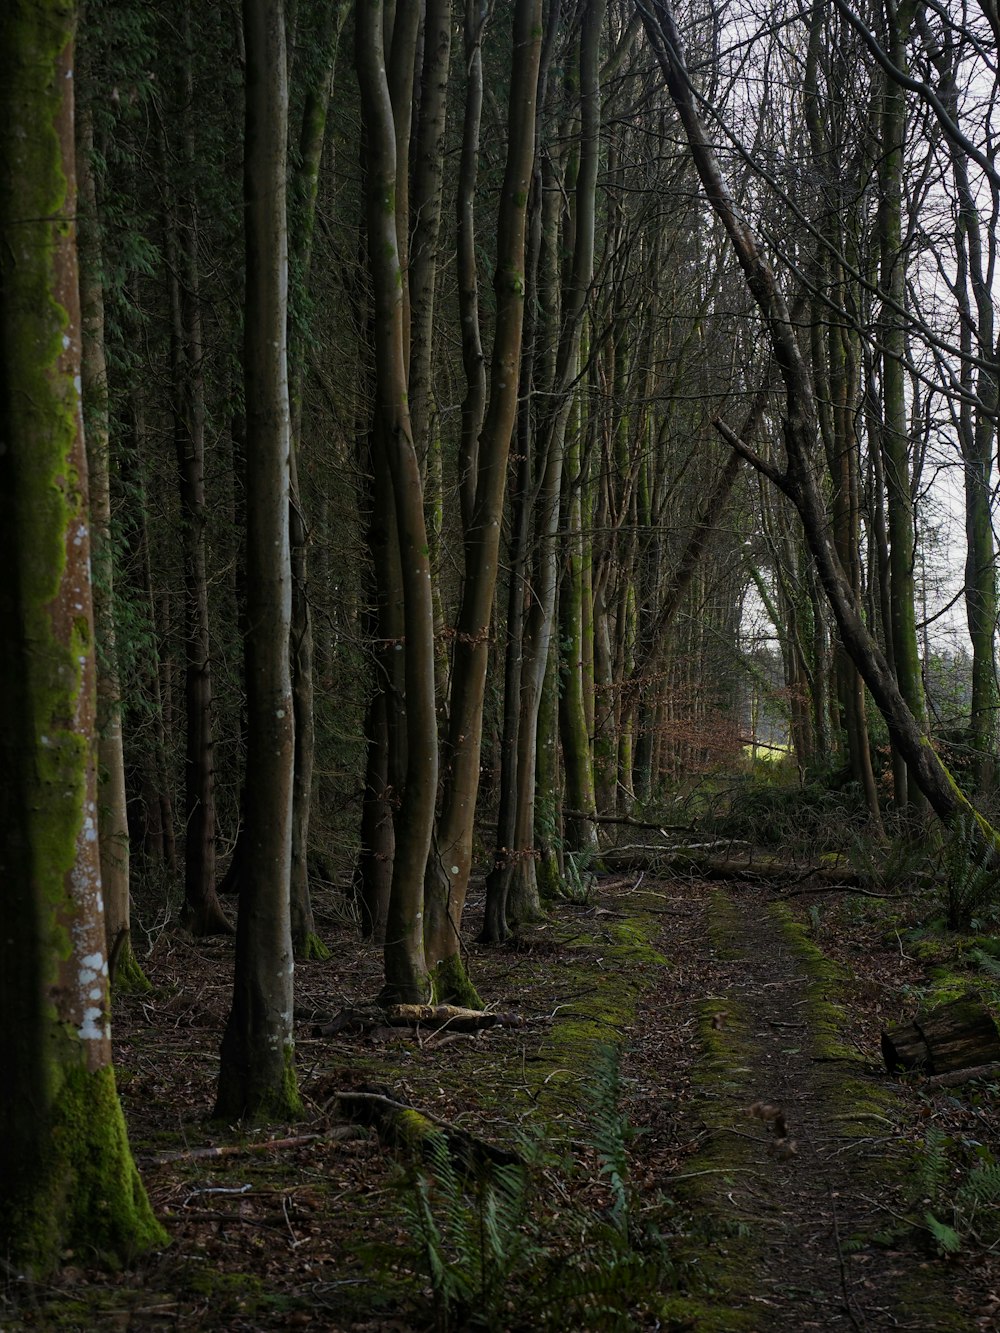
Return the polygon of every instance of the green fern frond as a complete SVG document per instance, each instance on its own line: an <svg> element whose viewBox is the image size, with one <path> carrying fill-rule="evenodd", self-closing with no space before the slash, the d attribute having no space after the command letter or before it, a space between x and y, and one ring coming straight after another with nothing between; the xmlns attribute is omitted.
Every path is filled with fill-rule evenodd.
<svg viewBox="0 0 1000 1333"><path fill-rule="evenodd" d="M924 1215L925 1224L933 1237L941 1252L945 1254L954 1254L960 1252L962 1245L962 1240L958 1233L952 1227L940 1222L933 1214L927 1211Z"/></svg>
<svg viewBox="0 0 1000 1333"><path fill-rule="evenodd" d="M997 1204L1000 1200L1000 1163L991 1163L972 1169L956 1192L955 1201L956 1210L965 1211L976 1208Z"/></svg>
<svg viewBox="0 0 1000 1333"><path fill-rule="evenodd" d="M949 926L954 929L965 928L976 914L996 904L1000 898L1000 883L992 845L985 840L974 817L963 813L956 821L945 849L942 867L947 903Z"/></svg>
<svg viewBox="0 0 1000 1333"><path fill-rule="evenodd" d="M987 953L979 947L969 949L966 956L980 969L992 977L1000 979L1000 960Z"/></svg>
<svg viewBox="0 0 1000 1333"><path fill-rule="evenodd" d="M926 1132L924 1142L918 1158L917 1187L918 1197L924 1198L937 1199L947 1180L950 1170L947 1152L951 1139L935 1126L930 1126Z"/></svg>

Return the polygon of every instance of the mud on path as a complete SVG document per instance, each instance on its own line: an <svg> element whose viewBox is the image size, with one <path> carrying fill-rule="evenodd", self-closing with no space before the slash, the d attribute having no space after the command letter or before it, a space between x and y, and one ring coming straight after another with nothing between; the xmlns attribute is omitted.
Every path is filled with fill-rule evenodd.
<svg viewBox="0 0 1000 1333"><path fill-rule="evenodd" d="M854 945L855 962L832 968L777 897L755 886L661 885L664 927L659 946L669 961L646 999L623 1068L637 1140L633 1152L634 1184L654 1200L646 1209L664 1228L686 1229L689 1298L675 1312L698 1329L867 1330L1000 1329L1000 1268L994 1255L970 1254L946 1259L911 1221L921 1202L914 1195L924 1125L940 1113L946 1120L961 1100L954 1089L931 1095L886 1074L879 1057L879 1028L904 1009L910 960L873 940Z"/></svg>

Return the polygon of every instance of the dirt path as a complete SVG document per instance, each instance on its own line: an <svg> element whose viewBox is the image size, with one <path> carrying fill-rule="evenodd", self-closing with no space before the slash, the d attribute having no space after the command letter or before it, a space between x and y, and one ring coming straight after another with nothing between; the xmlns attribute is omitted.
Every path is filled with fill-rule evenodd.
<svg viewBox="0 0 1000 1333"><path fill-rule="evenodd" d="M641 1132L634 1157L637 1180L671 1199L658 1220L683 1232L687 1213L691 1298L677 1309L701 1329L927 1330L996 1328L986 1280L941 1261L902 1218L913 1211L914 1148L901 1130L914 1110L877 1063L878 1022L860 1051L849 1029L865 1016L865 962L852 980L830 970L783 907L749 886L685 888L682 896L663 895L664 929L660 945L670 964L649 998L624 1072L632 1082L632 1113Z"/></svg>

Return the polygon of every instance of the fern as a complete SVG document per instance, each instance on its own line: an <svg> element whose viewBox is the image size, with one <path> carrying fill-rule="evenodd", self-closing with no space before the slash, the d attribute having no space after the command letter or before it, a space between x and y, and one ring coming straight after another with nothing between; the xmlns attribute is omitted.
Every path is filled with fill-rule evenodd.
<svg viewBox="0 0 1000 1333"><path fill-rule="evenodd" d="M925 1224L933 1237L940 1251L944 1254L954 1254L959 1252L962 1246L962 1241L960 1236L952 1227L940 1222L931 1212L925 1212L924 1217Z"/></svg>
<svg viewBox="0 0 1000 1333"><path fill-rule="evenodd" d="M967 956L976 966L990 977L1000 979L1000 960L992 956L979 947L975 947L968 950Z"/></svg>
<svg viewBox="0 0 1000 1333"><path fill-rule="evenodd" d="M950 1138L935 1126L929 1126L926 1132L924 1143L918 1157L917 1192L919 1197L937 1200L947 1180L950 1169L947 1150L951 1142Z"/></svg>
<svg viewBox="0 0 1000 1333"><path fill-rule="evenodd" d="M617 1052L613 1046L603 1045L595 1053L595 1069L592 1077L591 1094L593 1102L592 1117L592 1142L598 1156L600 1174L606 1180L612 1195L610 1215L612 1224L621 1236L627 1236L629 1219L629 1200L626 1182L628 1169L626 1131L618 1106L620 1091L620 1081Z"/></svg>
<svg viewBox="0 0 1000 1333"><path fill-rule="evenodd" d="M970 1172L956 1193L956 1207L964 1210L977 1207L993 1205L1000 1202L1000 1163L993 1162L975 1168Z"/></svg>
<svg viewBox="0 0 1000 1333"><path fill-rule="evenodd" d="M983 837L975 818L963 813L957 819L945 849L942 870L945 887L949 928L957 930L966 929L973 918L996 905L1000 896L1000 885L992 847Z"/></svg>
<svg viewBox="0 0 1000 1333"><path fill-rule="evenodd" d="M444 1135L434 1134L424 1140L422 1158L406 1173L402 1204L432 1296L436 1329L443 1333L459 1328L505 1331L515 1326L541 1330L594 1329L606 1333L633 1328L632 1311L656 1301L674 1272L663 1240L649 1231L633 1236L627 1153L628 1130L619 1110L620 1083L616 1051L610 1046L599 1051L590 1079L591 1109L589 1145L597 1156L599 1173L612 1195L609 1208L600 1212L571 1204L563 1187L554 1208L539 1190L556 1163L539 1136L522 1138L517 1147L524 1166L487 1165L473 1180L457 1169Z"/></svg>

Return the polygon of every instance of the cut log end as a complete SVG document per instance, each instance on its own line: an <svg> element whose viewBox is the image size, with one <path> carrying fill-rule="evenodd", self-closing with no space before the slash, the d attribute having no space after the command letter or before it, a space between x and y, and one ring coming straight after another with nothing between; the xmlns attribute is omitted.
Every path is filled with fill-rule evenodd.
<svg viewBox="0 0 1000 1333"><path fill-rule="evenodd" d="M976 995L968 995L927 1012L908 1024L881 1033L882 1054L889 1071L918 1071L933 1076L990 1064L1000 1060L1000 1034L993 1016Z"/></svg>

